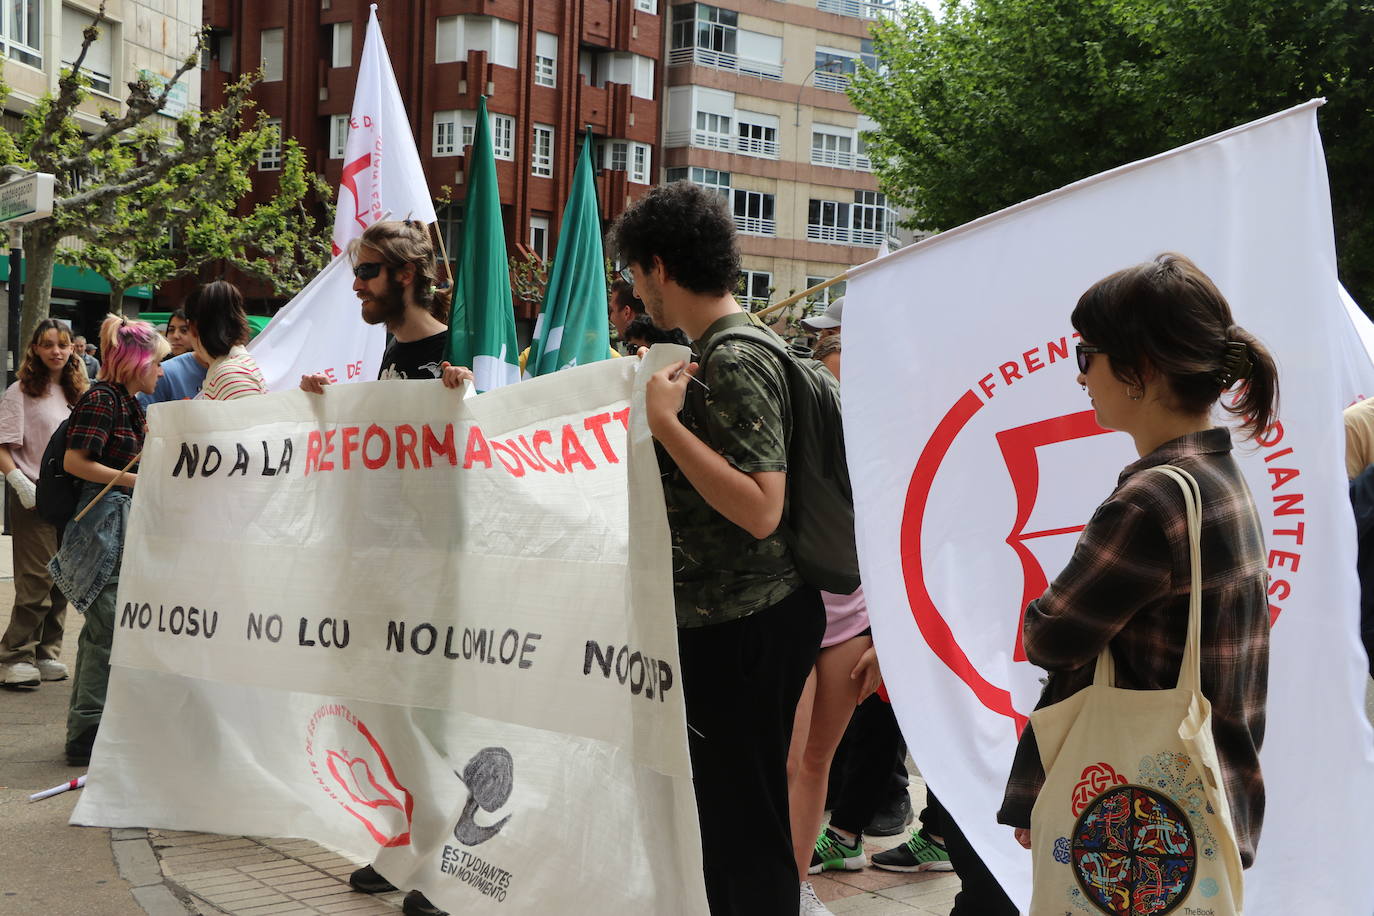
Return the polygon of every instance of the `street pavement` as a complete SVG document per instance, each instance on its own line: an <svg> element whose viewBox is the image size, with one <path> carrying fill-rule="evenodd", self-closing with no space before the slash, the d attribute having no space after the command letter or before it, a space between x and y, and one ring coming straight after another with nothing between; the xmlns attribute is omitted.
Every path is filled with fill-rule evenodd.
<svg viewBox="0 0 1374 916"><path fill-rule="evenodd" d="M304 839L239 837L138 828L102 829L67 825L78 791L31 803L28 795L69 781L84 770L66 766L63 755L64 724L71 681L47 682L36 689L0 689L0 870L0 916L264 916L347 913L356 916L386 916L400 912L402 893L366 897L350 890L346 876L362 862ZM818 895L837 916L941 916L948 913L958 889L958 878L947 872L900 874L869 868L854 871L813 876ZM7 626L13 599L9 537L0 535L0 630ZM69 611L62 661L72 666L82 617ZM903 842L905 834L866 842L869 855ZM912 780L913 810L924 807L924 783L917 777ZM1374 721L1374 691L1367 693L1367 712Z"/></svg>

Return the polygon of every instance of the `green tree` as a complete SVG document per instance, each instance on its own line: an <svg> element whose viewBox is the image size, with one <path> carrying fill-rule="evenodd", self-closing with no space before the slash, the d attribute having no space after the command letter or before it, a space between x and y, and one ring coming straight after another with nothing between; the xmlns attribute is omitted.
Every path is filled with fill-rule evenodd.
<svg viewBox="0 0 1374 916"><path fill-rule="evenodd" d="M1370 0L972 0L948 0L940 18L919 4L910 4L898 19L874 27L880 70L863 70L849 92L857 108L880 123L869 142L882 187L896 203L911 210L910 226L928 230L947 228L1118 165L1146 157L1321 95L1329 99L1318 115L1326 150L1341 275L1356 298L1374 309L1374 183L1366 178L1374 150L1374 13Z"/></svg>
<svg viewBox="0 0 1374 916"><path fill-rule="evenodd" d="M280 294L295 292L328 258L328 225L306 205L306 197L323 186L305 167L303 154L292 141L285 145L279 193L243 214L234 212L251 186L249 170L266 144L278 142L276 130L260 118L245 124L253 106L248 95L258 76L251 74L228 86L225 105L211 112L186 112L167 129L154 120L182 76L198 63L201 42L167 83L157 88L142 78L130 84L124 113L102 110L103 128L84 133L74 115L88 94L80 66L99 32L94 22L84 32L82 49L71 68L63 70L56 95L47 95L25 115L18 140L0 131L0 181L33 171L52 172L56 183L53 216L26 224L22 239L27 268L20 333L23 340L48 312L59 241L70 238L83 242L62 257L100 273L112 285L112 309L119 309L124 291L134 285L160 282L195 270L210 260L222 259L271 284Z"/></svg>

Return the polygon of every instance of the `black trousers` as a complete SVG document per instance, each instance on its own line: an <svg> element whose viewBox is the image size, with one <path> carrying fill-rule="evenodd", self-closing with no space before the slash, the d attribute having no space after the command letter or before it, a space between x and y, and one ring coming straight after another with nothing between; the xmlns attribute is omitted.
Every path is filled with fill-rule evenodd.
<svg viewBox="0 0 1374 916"><path fill-rule="evenodd" d="M883 805L907 791L907 776L904 765L906 749L892 706L874 693L856 708L843 740L848 746L845 758L839 765L832 763L832 783L838 771L831 825L855 834L862 833Z"/></svg>
<svg viewBox="0 0 1374 916"><path fill-rule="evenodd" d="M794 916L798 907L798 877L791 846L786 763L796 705L818 651L826 620L819 592L803 587L772 607L740 620L677 631L690 751L702 841L706 891L712 916Z"/></svg>
<svg viewBox="0 0 1374 916"><path fill-rule="evenodd" d="M926 836L942 837L952 865L962 884L961 890L956 896L950 916L1018 916L1018 911L971 845L957 824L927 786L927 806L920 816Z"/></svg>

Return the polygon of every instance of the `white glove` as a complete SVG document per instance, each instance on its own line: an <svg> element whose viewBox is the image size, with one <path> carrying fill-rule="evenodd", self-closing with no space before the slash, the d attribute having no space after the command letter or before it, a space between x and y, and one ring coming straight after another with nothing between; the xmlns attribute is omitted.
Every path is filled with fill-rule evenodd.
<svg viewBox="0 0 1374 916"><path fill-rule="evenodd" d="M36 504L36 485L20 470L16 468L6 474L5 478L9 483L24 508L33 509Z"/></svg>

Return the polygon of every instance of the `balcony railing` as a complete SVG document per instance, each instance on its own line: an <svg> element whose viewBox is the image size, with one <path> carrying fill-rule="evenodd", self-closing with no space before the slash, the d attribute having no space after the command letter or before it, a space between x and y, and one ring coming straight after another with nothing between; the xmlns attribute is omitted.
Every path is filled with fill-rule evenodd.
<svg viewBox="0 0 1374 916"><path fill-rule="evenodd" d="M880 19L890 19L895 17L895 7L891 4L863 2L859 0L818 0L817 6L820 11L858 18L873 20Z"/></svg>
<svg viewBox="0 0 1374 916"><path fill-rule="evenodd" d="M739 136L735 138L735 148L737 152L749 155L774 159L779 158L779 147L777 141L759 139L750 137Z"/></svg>
<svg viewBox="0 0 1374 916"><path fill-rule="evenodd" d="M843 92L847 90L850 80L850 75L845 73L835 73L823 71L815 71L813 81L816 88L829 91Z"/></svg>
<svg viewBox="0 0 1374 916"><path fill-rule="evenodd" d="M691 47L671 50L668 66L688 65L693 64L756 77L768 80L782 81L782 69L781 64L755 60L734 55L702 48Z"/></svg>
<svg viewBox="0 0 1374 916"><path fill-rule="evenodd" d="M737 231L744 234L771 237L776 236L776 220L735 215L734 220Z"/></svg>
<svg viewBox="0 0 1374 916"><path fill-rule="evenodd" d="M857 246L880 247L886 236L885 232L878 230L852 229L848 227L808 224L807 235L809 240L838 244L845 244Z"/></svg>
<svg viewBox="0 0 1374 916"><path fill-rule="evenodd" d="M811 151L811 164L860 171L872 171L870 157L855 154L851 152L813 147Z"/></svg>

